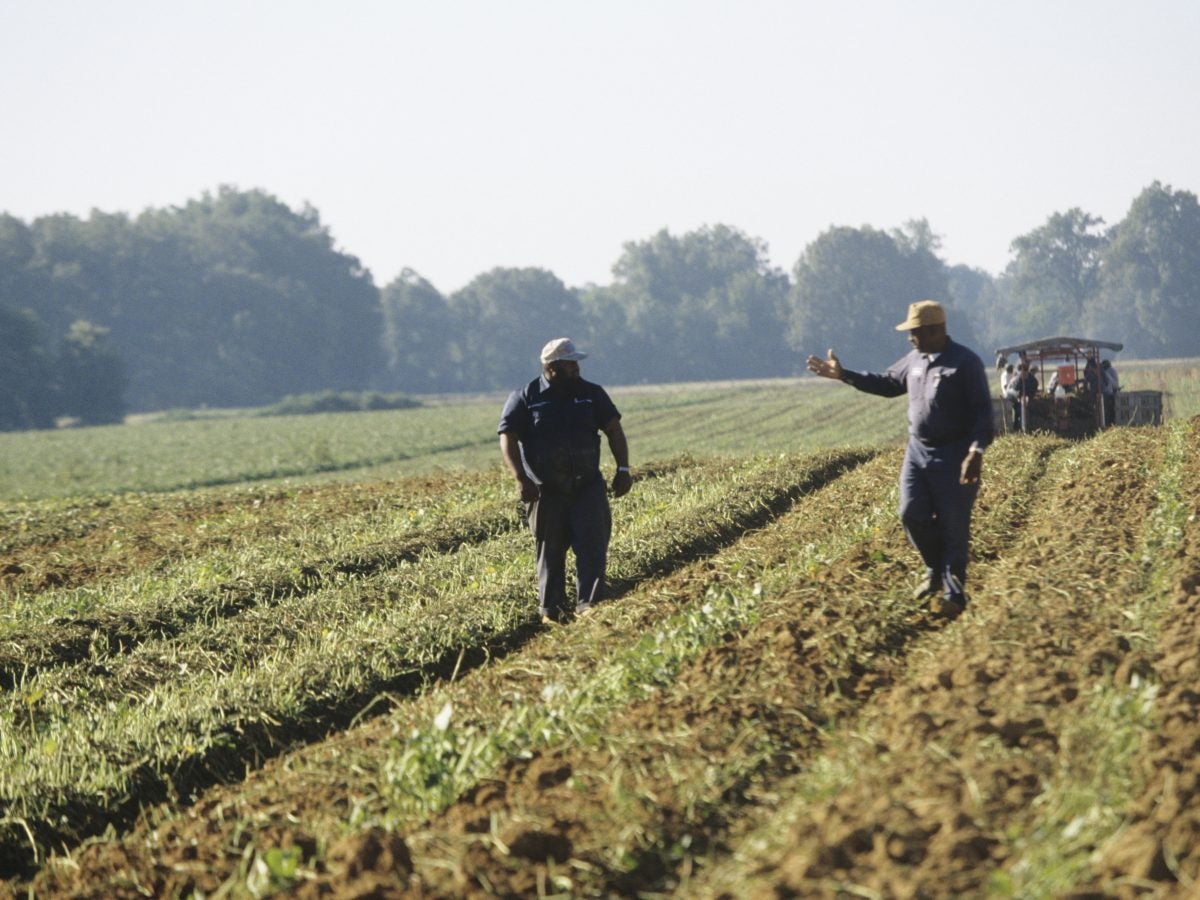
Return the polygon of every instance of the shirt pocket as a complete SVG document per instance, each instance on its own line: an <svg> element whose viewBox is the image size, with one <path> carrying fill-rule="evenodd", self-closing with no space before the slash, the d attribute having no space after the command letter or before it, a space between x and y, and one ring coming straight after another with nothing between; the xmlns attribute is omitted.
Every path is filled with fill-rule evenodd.
<svg viewBox="0 0 1200 900"><path fill-rule="evenodd" d="M948 404L953 404L961 393L959 382L955 377L957 369L938 367L931 372L927 382L927 396L932 407L945 409Z"/></svg>
<svg viewBox="0 0 1200 900"><path fill-rule="evenodd" d="M559 417L555 415L554 404L547 401L544 401L531 405L529 410L532 429L537 434L546 435L554 430L554 425Z"/></svg>

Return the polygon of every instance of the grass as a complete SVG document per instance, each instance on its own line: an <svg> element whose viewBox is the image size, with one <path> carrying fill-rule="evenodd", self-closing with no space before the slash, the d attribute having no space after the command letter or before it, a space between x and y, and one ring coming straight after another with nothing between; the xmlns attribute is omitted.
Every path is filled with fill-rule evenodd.
<svg viewBox="0 0 1200 900"><path fill-rule="evenodd" d="M1155 728L1154 711L1159 684L1135 671L1126 682L1110 679L1094 684L1080 714L1068 722L1061 740L1069 747L1087 748L1087 752L1067 754L1034 802L1039 815L1026 831L1012 834L1016 859L990 879L989 892L1001 897L1056 897L1077 884L1108 837L1119 832L1126 808L1141 789L1137 766L1132 765L1147 735ZM1122 604L1128 624L1123 636L1134 646L1148 652L1153 648L1161 618L1171 606L1167 582L1174 570L1172 561L1190 513L1181 498L1188 423L1178 421L1169 427L1164 457L1156 472L1155 499L1136 564L1130 567L1130 588Z"/></svg>
<svg viewBox="0 0 1200 900"><path fill-rule="evenodd" d="M1200 414L1200 361L1193 359L1169 359L1165 360L1134 360L1118 363L1122 390L1156 390L1164 393L1164 420L1184 420Z"/></svg>
<svg viewBox="0 0 1200 900"><path fill-rule="evenodd" d="M914 641L907 590L895 575L905 550L894 515L896 448L859 467L865 480L838 476L879 449L815 453L818 447L900 442L905 407L819 381L615 390L643 477L634 493L617 503L610 577L631 620L601 655L581 642L538 694L497 699L489 719L469 718L448 684L463 670L524 647L535 633L529 541L497 458L495 397L411 410L277 419L223 418L0 437L0 494L20 482L25 499L0 503L0 551L31 568L15 574L0 563L0 631L5 689L0 695L0 855L29 857L131 819L143 804L229 778L290 746L347 725L378 698L425 716L386 745L381 795L361 808L363 819L396 827L434 814L499 765L557 746L607 746L621 775L595 774L629 826L603 863L615 873L658 859L666 871L714 852L656 821L644 776L657 765L675 774L669 800L705 829L746 801L728 786L750 784L783 760L798 768L796 738L745 725L720 733L730 753L709 761L687 758L688 734L662 737L660 760L608 723L625 708L660 702L711 649L735 645L769 617L810 629L803 658L812 660L815 721L827 716L828 751L808 758L806 775L772 785L795 797L746 844L749 860L771 853L770 833L787 834L808 808L850 787L876 751L871 727L847 731L854 679ZM1131 466L1154 488L1139 548L1106 550L1069 570L1080 595L1121 592L1127 615L1106 628L1144 650L1152 644L1155 604L1190 511L1180 497L1187 424L1168 428L1162 460L1145 452L1164 436L1116 429L1078 447L1039 437L1004 440L988 453L989 482L977 508L976 552L993 601L1017 603L1027 573L1004 560L1032 515L1072 522L1079 510L1054 506L1058 489L1101 476L1127 442ZM1154 713L1153 683L1090 684L1061 733L1098 751L1048 767L1036 808L1011 826L1014 863L993 875L991 890L1028 895L1068 888L1087 865L1087 854L1119 825L1122 805L1137 788L1126 774ZM264 845L257 876L264 889L293 882L300 859ZM323 491L316 482L433 470L439 477ZM698 572L686 595L658 607L658 578L694 564ZM60 468L89 446L108 455L63 484ZM790 528L770 550L743 535L778 519ZM911 657L914 671L938 648L936 635ZM1086 573L1090 564L1122 573L1119 583ZM1121 375L1132 390L1141 375L1130 365ZM819 506L806 494L830 480ZM684 448L692 456L646 466ZM803 517L786 512L803 496ZM730 867L732 885L747 871Z"/></svg>
<svg viewBox="0 0 1200 900"><path fill-rule="evenodd" d="M383 479L421 472L478 470L495 464L499 456L494 432L504 393L456 398L428 398L416 409L255 418L250 410L231 415L205 414L204 418L141 417L141 424L54 431L0 433L0 497L15 500L87 496L137 491L172 491L256 482ZM906 430L903 400L886 401L814 378L613 388L637 463L688 453L704 456L753 452L808 452L831 447L900 442ZM1195 360L1133 361L1121 366L1123 388L1163 390L1166 417L1180 420L1200 413L1200 367Z"/></svg>
<svg viewBox="0 0 1200 900"><path fill-rule="evenodd" d="M266 573L236 616L196 614L179 616L180 628L145 634L139 643L94 640L81 659L45 660L37 670L14 670L12 688L0 697L0 796L6 797L9 850L24 839L13 827L18 821L39 821L42 841L60 838L57 820L93 822L112 810L118 818L129 804L218 777L297 738L311 738L348 721L381 691L412 691L468 654L497 652L528 635L536 612L528 600L532 558L528 536L514 528L446 552L441 548L379 568L281 590L269 573L289 564L286 557L271 559L269 546L249 548L253 559L226 558L217 580ZM649 481L616 508L613 579L633 581L666 569L739 531L794 493L809 469L790 458L754 457L732 465L686 467ZM189 561L174 575L170 570L140 581L142 609L170 608L198 569ZM107 593L87 609L130 607L127 582L90 589ZM58 619L67 609L63 604L24 604L23 621ZM844 466L863 455L849 452L811 467ZM10 625L8 643L20 647L24 626Z"/></svg>
<svg viewBox="0 0 1200 900"><path fill-rule="evenodd" d="M0 433L0 498L20 501L153 491L158 492L250 483L382 479L433 471L475 471L496 465L500 459L495 431L504 395L432 403L416 409L258 418L241 416L149 421L142 424L40 432ZM900 441L905 431L903 402L879 400L836 385L805 379L764 383L614 389L613 396L622 412L636 464L686 453L700 456L765 452L806 452L833 447Z"/></svg>
<svg viewBox="0 0 1200 900"><path fill-rule="evenodd" d="M26 501L144 491L177 491L205 487L266 482L392 478L421 472L478 470L495 465L499 459L495 429L504 396L448 401L405 410L260 418L240 416L148 421L143 424L71 430L0 434L0 497ZM699 456L753 452L806 452L824 448L901 440L904 432L904 406L808 379L763 383L614 389L637 463L688 453Z"/></svg>

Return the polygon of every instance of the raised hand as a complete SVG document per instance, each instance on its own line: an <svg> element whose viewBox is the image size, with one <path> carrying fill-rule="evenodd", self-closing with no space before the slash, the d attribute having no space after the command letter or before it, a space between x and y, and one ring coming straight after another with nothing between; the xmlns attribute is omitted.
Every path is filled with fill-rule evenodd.
<svg viewBox="0 0 1200 900"><path fill-rule="evenodd" d="M837 380L841 380L843 372L840 362L831 347L827 352L827 359L823 360L813 355L807 356L807 366L808 370L820 376Z"/></svg>

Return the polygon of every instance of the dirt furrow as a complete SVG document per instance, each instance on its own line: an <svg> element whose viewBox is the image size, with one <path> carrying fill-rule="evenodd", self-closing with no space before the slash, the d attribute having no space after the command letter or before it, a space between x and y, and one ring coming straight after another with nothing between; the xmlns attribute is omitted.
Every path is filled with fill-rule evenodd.
<svg viewBox="0 0 1200 900"><path fill-rule="evenodd" d="M655 802L641 810L648 836L613 859L609 838L614 822L604 784L612 755L580 749L536 755L530 765L519 761L505 770L509 776L481 787L487 797L505 797L495 815L528 808L541 794L561 787L569 797L551 800L551 807L576 810L587 839L570 845L592 874L588 883L615 891L662 888L678 879L687 860L720 845L721 800L742 796L730 809L756 801L757 782L768 783L791 769L789 758L804 755L814 724L869 692L868 667L854 662L853 651L894 652L923 629L940 626L926 619L911 623L913 609L897 608L885 628L872 625L878 598L864 597L855 604L822 605L822 597L840 597L849 586L860 584L865 571L885 567L907 598L909 562L898 531L891 525L876 539L856 549L844 564L807 585L805 594L785 598L782 608L817 605L807 633L786 615L756 628L750 638L711 652L689 670L667 700L636 706L609 730L609 746L636 745L640 754L626 767L642 781L656 782ZM473 859L470 878L458 870L463 881L438 882L438 865L421 865L421 891L452 894L506 884L514 861L521 877L550 878L554 858L570 840L570 828L531 830L516 819L508 836L525 856L551 851L536 864L501 853ZM380 874L374 868L407 858L408 848L374 831L353 836L327 852L327 880L313 880L313 889L356 890ZM765 546L761 542L751 555L767 566L795 555L796 547L828 533L828 517L856 516L855 507L870 508L879 492L879 481L864 493L848 483L844 492L832 491L826 506L797 517L804 525ZM315 804L344 813L351 802L343 792L339 802L301 800L288 791L279 791L257 835L258 846L286 845L300 848L306 858L319 852L312 831L286 826L286 815L304 820ZM263 809L244 796L216 801L183 827L176 820L156 849L158 864L178 846L194 846L196 829L211 828L215 809L244 823L248 807ZM718 786L715 795L680 799L669 796L723 759L722 773L742 772ZM688 601L721 576L699 565L690 582L653 592ZM466 811L457 836L479 855L479 813L474 796L453 809ZM677 734L684 734L682 750L675 740L676 774L664 777L655 764ZM1026 485L1045 462L1035 454L1016 483ZM444 841L455 810L434 821L433 835ZM894 482L894 458L873 467L886 484ZM410 834L420 863L439 854ZM511 676L504 682L535 694L542 684ZM731 722L725 704L741 695L744 714ZM619 808L616 827L628 826L631 807ZM569 789L597 776L596 791ZM581 647L574 665L585 664L592 651ZM661 729L647 740L648 723L661 720ZM672 845L687 848L671 867ZM528 665L529 648L519 656L522 670ZM568 769L573 775L560 784L554 781ZM814 715L805 714L805 701L813 705ZM699 744L712 756L695 755ZM175 876L174 885L194 884ZM513 890L531 887L523 880Z"/></svg>
<svg viewBox="0 0 1200 900"><path fill-rule="evenodd" d="M513 762L423 829L405 836L413 864L412 885L423 896L521 896L552 889L589 896L674 892L690 896L692 872L726 853L732 835L744 828L744 819L772 809L780 781L801 770L820 747L822 732L853 712L887 681L898 660L921 635L944 628L944 623L920 611L908 597L912 553L894 524L774 598L764 619L749 632L706 653L669 689L615 719L593 746L571 747ZM752 555L773 558L795 551L800 535L777 527L754 539ZM1009 486L1029 489L1040 477L1053 445L1036 447L1010 475ZM1015 491L995 498L989 512L1019 517ZM850 509L808 510L808 521L793 525L807 529Z"/></svg>
<svg viewBox="0 0 1200 900"><path fill-rule="evenodd" d="M35 881L39 896L70 895L105 897L128 895L124 886L134 877L159 896L171 896L197 889L212 891L226 879L237 878L250 850L284 844L314 849L318 835L340 834L356 806L369 821L386 813L370 810L381 802L387 758L396 738L429 721L448 698L464 721L490 722L520 696L537 697L548 684L575 684L619 648L635 645L649 629L718 578L713 560L695 559L683 569L640 584L636 590L575 625L537 636L517 653L476 671L459 672L461 680L401 704L391 716L364 724L270 763L239 786L212 789L193 807L149 815L127 838L95 842L75 857L81 868L50 866ZM845 470L846 463L815 478L810 474L797 481L813 492ZM855 493L848 506L872 507L874 490ZM891 474L893 459L883 464L869 463L864 468ZM819 540L823 529L814 526L810 539ZM596 641L602 641L606 652L598 657ZM369 852L374 840L369 830L365 842ZM334 856L353 844L352 837Z"/></svg>
<svg viewBox="0 0 1200 900"><path fill-rule="evenodd" d="M319 708L291 710L285 719L248 714L223 746L214 746L205 757L189 759L187 768L171 772L169 783L154 765L145 766L145 778L137 782L127 801L105 798L101 804L83 802L63 811L62 821L71 824L71 834L57 833L49 823L60 821L57 813L47 818L48 833L36 832L40 844L79 839L105 821L128 822L138 806L163 799L168 787L185 796L229 775L236 766L250 759L261 760L283 751L294 739L312 740L314 727L326 735L329 729L347 726L379 691L393 699L415 695L430 684L467 673L485 661L500 659L527 643L537 631L532 625L486 639L477 648L455 648L443 658L416 671L410 669L385 682L371 685L370 693L341 699L335 707L325 700ZM762 524L782 514L798 495L813 491L874 454L870 451L823 455L798 468L791 483L771 487L778 473L765 475L762 485L742 484L743 497L731 502L731 508L742 510L725 517L712 517L706 526L676 537L664 558L641 562L647 578L661 571L667 572L733 541L747 529ZM9 844L19 844L20 835L14 832ZM81 822L90 829L80 831Z"/></svg>
<svg viewBox="0 0 1200 900"><path fill-rule="evenodd" d="M1142 589L1141 540L1153 504L1153 478L1163 450L1160 432L1110 434L1056 457L1011 545L975 571L972 609L950 627L920 643L854 721L830 735L827 753L791 785L799 801L774 823L782 838L764 842L760 831L739 850L737 860L713 874L698 893L726 896L977 896L1035 876L1008 868L1021 859L1042 823L1054 783L1092 775L1070 769L1087 766L1089 749L1080 745L1089 702L1100 692L1123 685L1146 663L1124 634L1131 630L1120 597Z"/></svg>
<svg viewBox="0 0 1200 900"><path fill-rule="evenodd" d="M1200 418L1190 423L1180 486L1186 524L1174 555L1172 575L1166 585L1166 613L1144 676L1158 689L1154 702L1154 727L1132 764L1142 786L1127 811L1126 828L1104 849L1081 888L1127 898L1155 895L1167 897L1195 897L1200 887L1200 521Z"/></svg>

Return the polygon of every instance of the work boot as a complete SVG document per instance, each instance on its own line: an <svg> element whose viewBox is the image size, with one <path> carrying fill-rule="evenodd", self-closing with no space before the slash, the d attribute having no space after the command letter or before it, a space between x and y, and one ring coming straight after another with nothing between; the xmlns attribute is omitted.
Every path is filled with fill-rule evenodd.
<svg viewBox="0 0 1200 900"><path fill-rule="evenodd" d="M926 577L916 588L913 593L913 600L920 600L937 595L941 594L942 590L942 578L930 575Z"/></svg>
<svg viewBox="0 0 1200 900"><path fill-rule="evenodd" d="M962 583L959 578L952 574L949 577L949 582L944 585L944 593L942 597L931 600L930 605L931 611L942 618L949 620L954 620L964 612L967 604L967 596Z"/></svg>
<svg viewBox="0 0 1200 900"><path fill-rule="evenodd" d="M934 615L947 620L952 621L957 618L966 610L966 597L964 595L959 597L936 597L931 601L930 608Z"/></svg>

